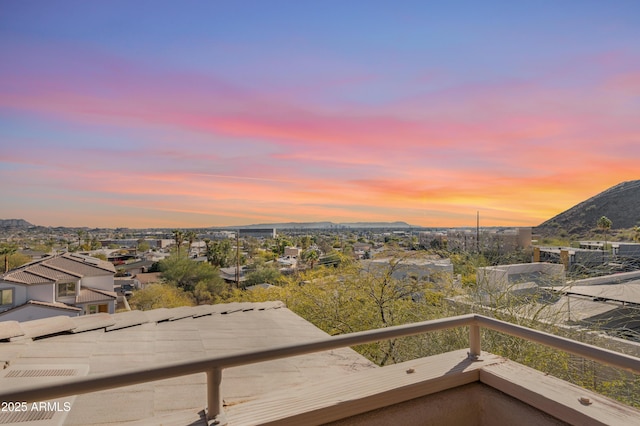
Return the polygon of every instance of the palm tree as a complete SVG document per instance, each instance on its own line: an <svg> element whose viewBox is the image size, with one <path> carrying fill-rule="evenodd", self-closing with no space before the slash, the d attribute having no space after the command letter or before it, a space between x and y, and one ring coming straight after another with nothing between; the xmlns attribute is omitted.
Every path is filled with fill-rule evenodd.
<svg viewBox="0 0 640 426"><path fill-rule="evenodd" d="M13 244L3 244L0 248L0 255L4 255L4 273L8 272L9 268L9 257L17 252L17 246Z"/></svg>
<svg viewBox="0 0 640 426"><path fill-rule="evenodd" d="M612 221L605 216L602 216L597 222L597 227L603 231L604 238L603 253L606 249L607 241L607 231L611 228L612 224Z"/></svg>
<svg viewBox="0 0 640 426"><path fill-rule="evenodd" d="M86 234L86 231L79 229L78 231L77 229L78 243L78 250L81 250L81 245L84 238Z"/></svg>
<svg viewBox="0 0 640 426"><path fill-rule="evenodd" d="M189 243L189 247L188 250L190 250L193 243L197 238L197 234L192 230L190 230L185 233L185 237Z"/></svg>
<svg viewBox="0 0 640 426"><path fill-rule="evenodd" d="M184 233L182 230L176 229L172 231L176 245L177 249L177 254L180 255L180 248L184 240Z"/></svg>
<svg viewBox="0 0 640 426"><path fill-rule="evenodd" d="M312 270L314 267L315 262L319 259L319 254L317 250L313 249L310 249L306 251L304 255L304 259L308 262L310 262L311 268Z"/></svg>

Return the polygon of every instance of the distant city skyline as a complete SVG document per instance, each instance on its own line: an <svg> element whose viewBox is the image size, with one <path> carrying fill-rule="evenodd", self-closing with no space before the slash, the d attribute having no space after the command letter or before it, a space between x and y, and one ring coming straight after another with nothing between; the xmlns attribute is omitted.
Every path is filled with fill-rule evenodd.
<svg viewBox="0 0 640 426"><path fill-rule="evenodd" d="M640 178L640 4L636 1L527 1L449 2L443 5L417 1L231 2L193 1L5 1L0 6L0 219L20 218L41 226L158 228L226 226L287 222L403 222L424 227L474 226L478 210L484 226L534 226L618 183Z"/></svg>

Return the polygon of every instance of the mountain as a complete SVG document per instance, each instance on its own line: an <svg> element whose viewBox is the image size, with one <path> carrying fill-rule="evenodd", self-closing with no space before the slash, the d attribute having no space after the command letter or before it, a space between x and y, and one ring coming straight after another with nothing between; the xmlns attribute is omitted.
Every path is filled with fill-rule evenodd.
<svg viewBox="0 0 640 426"><path fill-rule="evenodd" d="M34 225L22 219L0 219L0 228L26 228L33 227Z"/></svg>
<svg viewBox="0 0 640 426"><path fill-rule="evenodd" d="M587 236L597 228L596 223L601 216L607 216L612 222L612 229L618 229L631 228L640 224L640 180L622 182L586 200L548 220L533 229L533 232L545 236L558 235L564 230L568 235L577 236Z"/></svg>

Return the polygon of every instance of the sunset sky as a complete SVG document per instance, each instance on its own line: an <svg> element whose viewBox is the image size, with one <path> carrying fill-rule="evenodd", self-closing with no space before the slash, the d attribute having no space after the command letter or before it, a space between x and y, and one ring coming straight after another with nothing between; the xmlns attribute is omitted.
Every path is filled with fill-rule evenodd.
<svg viewBox="0 0 640 426"><path fill-rule="evenodd" d="M2 0L0 11L0 219L21 218L37 225L107 227L203 227L296 221L401 221L425 227L473 226L479 210L483 226L534 226L621 181L640 179L640 3L636 1L450 1L213 1L39 1Z"/></svg>

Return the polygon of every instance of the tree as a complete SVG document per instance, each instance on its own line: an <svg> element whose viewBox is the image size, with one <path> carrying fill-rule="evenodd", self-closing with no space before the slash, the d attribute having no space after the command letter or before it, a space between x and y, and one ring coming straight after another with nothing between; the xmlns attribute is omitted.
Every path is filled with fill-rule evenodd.
<svg viewBox="0 0 640 426"><path fill-rule="evenodd" d="M283 276L275 267L267 266L262 266L251 272L247 274L242 286L246 287L254 285L266 283L270 284L275 285L281 284L283 280Z"/></svg>
<svg viewBox="0 0 640 426"><path fill-rule="evenodd" d="M189 243L188 250L189 252L194 242L197 238L197 234L192 230L188 230L185 234L184 236L188 242Z"/></svg>
<svg viewBox="0 0 640 426"><path fill-rule="evenodd" d="M184 241L184 233L182 230L176 229L172 231L175 242L177 249L177 254L180 255L180 249Z"/></svg>
<svg viewBox="0 0 640 426"><path fill-rule="evenodd" d="M193 294L197 284L203 282L207 284L208 288L215 289L221 293L224 288L224 283L222 279L219 275L218 270L207 263L200 262L196 262L186 257L175 254L159 262L159 267L162 277L166 282Z"/></svg>
<svg viewBox="0 0 640 426"><path fill-rule="evenodd" d="M144 252L142 253L149 251L151 247L149 243L143 239L140 239L138 242L138 246L137 248L139 252Z"/></svg>
<svg viewBox="0 0 640 426"><path fill-rule="evenodd" d="M103 260L103 261L107 261L108 260L107 256L103 253L95 253L90 256L92 257Z"/></svg>
<svg viewBox="0 0 640 426"><path fill-rule="evenodd" d="M78 248L81 248L83 239L86 235L86 231L80 229L75 232L77 232L78 240Z"/></svg>
<svg viewBox="0 0 640 426"><path fill-rule="evenodd" d="M14 244L5 243L0 246L0 255L4 255L4 271L5 273L9 271L9 257L16 253L18 248L15 244Z"/></svg>
<svg viewBox="0 0 640 426"><path fill-rule="evenodd" d="M231 265L233 257L233 253L231 243L228 239L216 241L207 241L206 252L207 259L213 266L221 268L229 267Z"/></svg>
<svg viewBox="0 0 640 426"><path fill-rule="evenodd" d="M272 248L273 253L277 256L281 256L284 254L285 248L292 245L291 241L290 241L284 237L277 235L274 241L274 244Z"/></svg>
<svg viewBox="0 0 640 426"><path fill-rule="evenodd" d="M310 266L312 270L314 267L315 262L319 259L319 252L315 249L311 248L313 249L309 249L304 252L303 257L304 261L310 263Z"/></svg>
<svg viewBox="0 0 640 426"><path fill-rule="evenodd" d="M146 288L134 292L133 296L129 299L129 303L132 309L147 310L162 308L170 308L182 306L190 306L194 305L194 300L192 296L183 290L174 286L167 284L150 284Z"/></svg>
<svg viewBox="0 0 640 426"><path fill-rule="evenodd" d="M612 221L605 216L603 216L598 219L597 224L598 229L602 230L603 231L604 239L603 251L606 251L607 239L607 231L611 228L612 224Z"/></svg>

